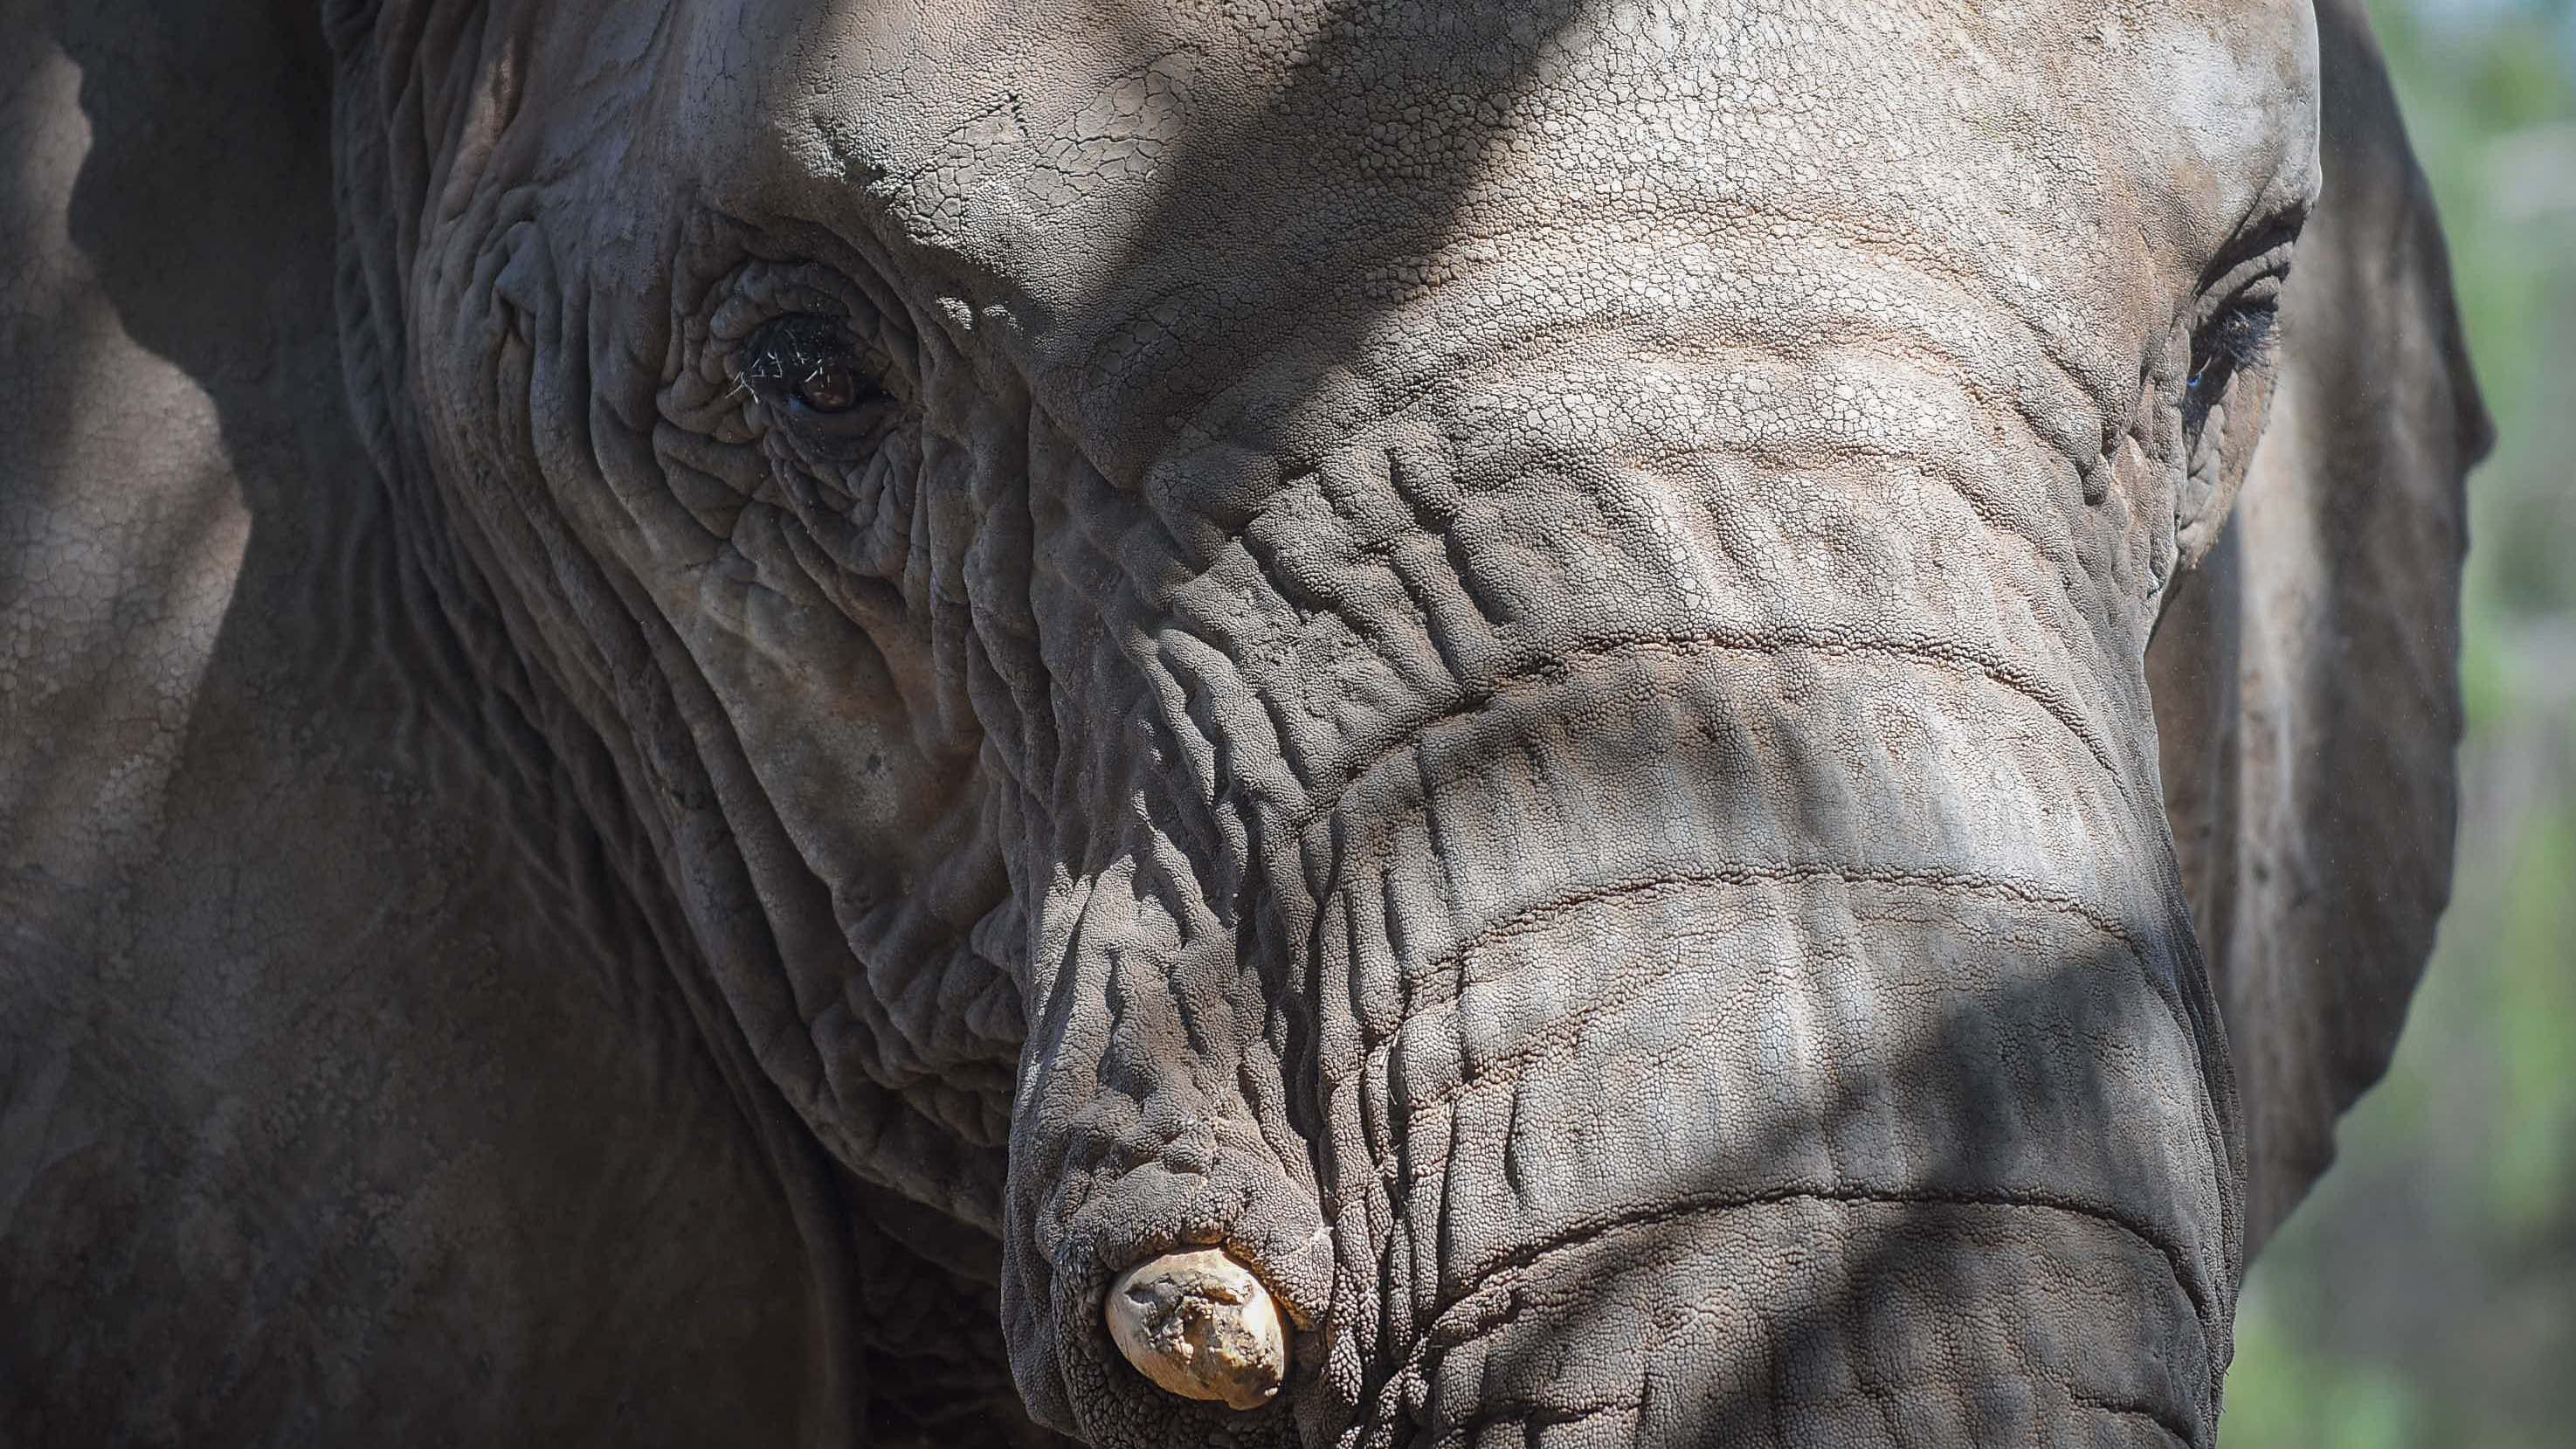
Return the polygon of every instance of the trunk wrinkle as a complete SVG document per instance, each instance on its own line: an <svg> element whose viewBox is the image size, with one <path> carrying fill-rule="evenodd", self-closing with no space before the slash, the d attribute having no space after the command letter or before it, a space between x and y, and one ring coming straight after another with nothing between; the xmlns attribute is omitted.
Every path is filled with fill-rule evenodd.
<svg viewBox="0 0 2576 1449"><path fill-rule="evenodd" d="M2082 744L2126 797L2135 798L2128 775L2116 765L2110 747L2070 698L2038 677L1977 646L1930 635L1878 636L1777 626L1760 631L1587 638L1553 650L1542 661L1466 683L1455 707L1429 718L1376 751L1345 774L1328 798L1314 801L1287 819L1290 830L1302 830L1339 807L1351 788L1440 726L1472 716L1516 685L1557 675L1574 663L1658 653L1685 660L1715 653L1780 654L1794 649L1835 657L1870 655L1904 661L1927 662L1986 679L2026 698L2054 719Z"/></svg>
<svg viewBox="0 0 2576 1449"><path fill-rule="evenodd" d="M1507 1424L1541 1428L1575 1424L1614 1413L1641 1415L1648 1402L1643 1394L1631 1397L1608 1398L1577 1406L1548 1405L1507 1397L1493 1401L1493 1408L1481 1410L1468 1419L1447 1426L1450 1435L1473 1445L1480 1430Z"/></svg>
<svg viewBox="0 0 2576 1449"><path fill-rule="evenodd" d="M2068 1390L2070 1401L2098 1412L2143 1420L2181 1444L2189 1445L2193 1442L2189 1426L2179 1424L2154 1408L2138 1405L2120 1403L2081 1393L2070 1386Z"/></svg>
<svg viewBox="0 0 2576 1449"><path fill-rule="evenodd" d="M1366 1397L1381 1399L1390 1388L1420 1374L1428 1351L1465 1342L1490 1325L1450 1326L1450 1320L1489 1302L1498 1293L1508 1302L1509 1291L1530 1269L1559 1254L1579 1248L1606 1235L1753 1208L1798 1202L1957 1206L2061 1212L2100 1222L2140 1241L2157 1252L2204 1324L2211 1321L2213 1308L2185 1269L2185 1256L2148 1227L2097 1205L2036 1193L1990 1194L1897 1191L1807 1186L1740 1195L1705 1194L1658 1211L1606 1216L1518 1249L1487 1271L1473 1288L1442 1303L1415 1336L1402 1361L1363 1390ZM2090 1407L2145 1416L2168 1432L2176 1432L2169 1422L2151 1411L2086 1401ZM2176 1433L2186 1443L2192 1442L2189 1433Z"/></svg>
<svg viewBox="0 0 2576 1449"><path fill-rule="evenodd" d="M2147 958L2146 942L2136 929L2077 897L2030 882L1977 873L1789 862L1743 864L1709 871L1654 876L1591 885L1562 895L1476 932L1408 980L1409 987L1442 981L1464 985L1456 968L1472 952L1543 927L1559 916L1597 901L1722 885L1830 881L1973 895L2054 911L2082 921L2116 941L2143 965ZM1389 1032L1347 1074L1322 1073L1326 1096L1383 1060L1398 1033ZM1452 994L1408 1000L1407 1022L1455 1000ZM1439 1100L1407 1114L1409 1120L1450 1099L1481 1076L1444 1091ZM1382 1158L1374 1163L1383 1181L1389 1163Z"/></svg>

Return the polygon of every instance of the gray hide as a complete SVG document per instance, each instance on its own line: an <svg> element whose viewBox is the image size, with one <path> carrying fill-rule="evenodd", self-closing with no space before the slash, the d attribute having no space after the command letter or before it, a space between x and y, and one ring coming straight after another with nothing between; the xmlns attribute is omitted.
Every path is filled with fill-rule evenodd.
<svg viewBox="0 0 2576 1449"><path fill-rule="evenodd" d="M0 1L0 1440L12 1444L1196 1444L2210 1444L2244 1259L2327 1161L2333 1119L2384 1065L2448 885L2461 476L2486 443L2434 222L2356 2L1992 5L1516 0L1420 4L522 0ZM1121 1359L1101 1307L1117 1275L1212 1247L1284 1314L1285 1386L1247 1411L1173 1397ZM2263 315L2299 233L2277 338Z"/></svg>

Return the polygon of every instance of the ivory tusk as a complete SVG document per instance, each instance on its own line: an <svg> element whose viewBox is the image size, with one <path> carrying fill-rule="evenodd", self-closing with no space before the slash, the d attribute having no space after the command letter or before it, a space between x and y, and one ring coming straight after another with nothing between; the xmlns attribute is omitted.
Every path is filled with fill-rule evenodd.
<svg viewBox="0 0 2576 1449"><path fill-rule="evenodd" d="M1103 1307L1109 1334L1127 1360L1157 1386L1180 1397L1224 1404L1239 1411L1255 1408L1275 1397L1287 1369L1287 1332L1277 1303L1256 1277L1222 1250L1210 1248L1162 1255L1130 1269L1113 1283Z"/></svg>

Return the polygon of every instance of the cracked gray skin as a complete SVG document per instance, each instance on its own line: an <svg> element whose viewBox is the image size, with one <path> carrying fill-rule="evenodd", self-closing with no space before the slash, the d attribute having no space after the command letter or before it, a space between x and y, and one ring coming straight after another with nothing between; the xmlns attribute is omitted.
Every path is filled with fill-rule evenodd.
<svg viewBox="0 0 2576 1449"><path fill-rule="evenodd" d="M2382 1068L2448 886L2461 476L2486 445L2436 227L2357 5L1269 4L376 3L50 6L0 2L0 1008L0 1435L13 1443L806 1443L1078 1439L1094 1444L2209 1444L2245 1257L2328 1161L2333 1118ZM1253 1269L1292 1323L1286 1388L1245 1413L1162 1394L1108 1345L1101 1295L1135 1263L1207 1244ZM819 412L761 350L783 316L813 317L865 397ZM2210 366L2216 336L2265 298L2298 237L2277 340Z"/></svg>

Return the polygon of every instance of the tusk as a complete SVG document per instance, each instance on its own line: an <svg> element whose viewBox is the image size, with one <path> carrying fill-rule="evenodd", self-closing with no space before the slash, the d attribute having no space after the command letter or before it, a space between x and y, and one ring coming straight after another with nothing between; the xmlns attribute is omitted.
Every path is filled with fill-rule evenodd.
<svg viewBox="0 0 2576 1449"><path fill-rule="evenodd" d="M1274 1397L1287 1371L1287 1333L1273 1296L1246 1268L1219 1249L1205 1249L1162 1255L1130 1269L1113 1284L1103 1308L1111 1338L1129 1362L1160 1388L1185 1398L1222 1403L1236 1410L1254 1409Z"/></svg>

